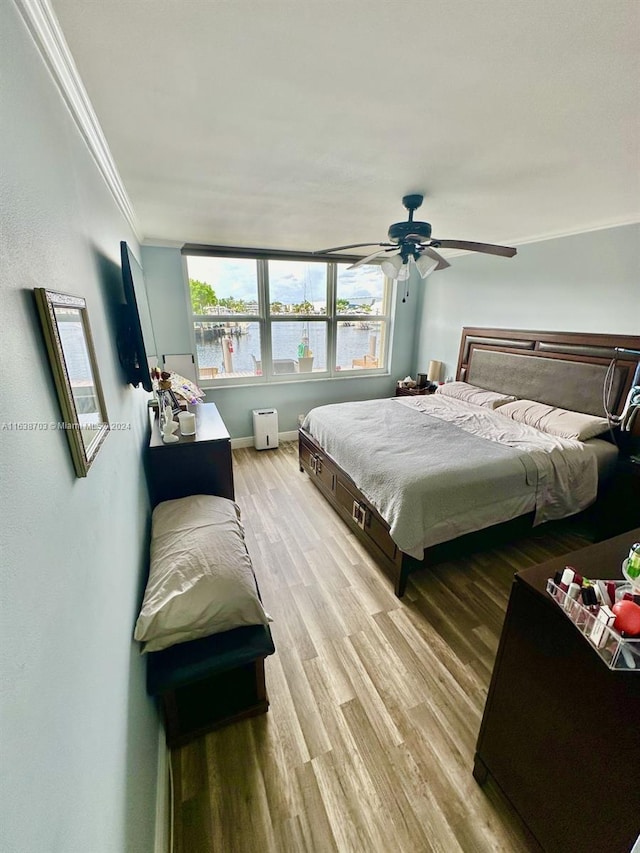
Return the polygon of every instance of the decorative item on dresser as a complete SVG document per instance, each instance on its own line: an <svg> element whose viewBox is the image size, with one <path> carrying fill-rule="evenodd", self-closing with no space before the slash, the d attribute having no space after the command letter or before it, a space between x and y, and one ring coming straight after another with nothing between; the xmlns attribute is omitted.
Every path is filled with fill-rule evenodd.
<svg viewBox="0 0 640 853"><path fill-rule="evenodd" d="M505 416L518 422L515 411L507 416L508 403L501 415L501 404L515 397L524 404L541 404L572 423L574 415L595 428L592 453L583 454L578 446L550 441L551 428L530 430L525 438L548 448L541 454L524 450L520 457L518 492L505 492L500 466L483 460L483 478L473 480L469 441L454 424L434 425L428 411L446 410L445 399L451 400L450 412L464 404L451 394L437 394L426 400L417 388L397 388L396 396L417 399L376 402L388 415L379 425L364 417L354 434L335 430L330 420L341 421L348 407L352 424L361 417L366 401L312 409L299 432L300 469L308 472L319 489L394 581L397 596L403 594L409 573L437 556L453 540L468 547L479 538L494 543L500 538L529 530L532 524L577 513L595 500L597 485L604 481L619 450L607 439L610 434L602 403L606 376L610 378L609 411L619 415L629 393L640 356L623 355L611 371L607 370L619 347L638 349L639 336L473 328L463 328L456 379L489 399L471 411L495 410L474 420L467 434L481 421L502 432ZM555 452L562 454L564 466L580 465L583 470L568 490L557 480L560 500L548 513L539 503L541 491L535 488L538 476L546 476L540 468L531 478L523 471ZM438 470L445 464L467 465L473 489L488 490L475 500L466 488L458 487L455 495L444 493L451 478L430 479L431 462L437 445L440 451ZM406 506L421 506L425 514L423 530L413 530L400 547L391 536L400 534L399 513ZM400 485L392 495L373 495L371 487L383 490L388 478L398 482L401 469L407 478L407 492ZM366 465L369 459L379 467L383 457L390 470L383 477ZM375 448L363 453L369 430L375 433ZM454 511L447 510L450 497L467 501ZM408 444L414 448L410 473L405 462ZM495 438L485 444L485 456L496 451ZM429 439L435 429L442 431L438 442ZM404 418L388 406L405 407ZM589 479L588 494L577 495ZM428 499L423 489L436 487ZM453 439L464 443L452 451ZM400 456L393 456L396 441ZM430 422L425 430L425 414Z"/></svg>

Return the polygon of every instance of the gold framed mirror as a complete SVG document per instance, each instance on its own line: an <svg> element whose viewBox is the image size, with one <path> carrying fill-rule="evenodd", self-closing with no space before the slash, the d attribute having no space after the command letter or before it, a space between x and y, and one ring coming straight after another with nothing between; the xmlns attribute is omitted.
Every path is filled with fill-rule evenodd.
<svg viewBox="0 0 640 853"><path fill-rule="evenodd" d="M44 289L36 288L34 292L63 419L58 426L66 432L77 477L85 477L97 453L109 430L109 425L88 318L86 303L83 298Z"/></svg>

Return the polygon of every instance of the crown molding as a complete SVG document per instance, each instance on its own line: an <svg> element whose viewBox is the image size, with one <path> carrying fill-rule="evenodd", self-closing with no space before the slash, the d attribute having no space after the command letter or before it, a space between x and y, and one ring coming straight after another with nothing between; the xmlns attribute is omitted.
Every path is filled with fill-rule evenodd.
<svg viewBox="0 0 640 853"><path fill-rule="evenodd" d="M551 232L539 235L526 237L506 238L500 242L503 244L518 247L533 244L572 237L600 231L608 230L640 224L640 214L635 218L616 221L581 227L569 231L559 232ZM467 255L473 255L473 252L461 250L441 250L447 259Z"/></svg>
<svg viewBox="0 0 640 853"><path fill-rule="evenodd" d="M141 246L145 247L168 248L182 249L185 244L184 240L172 240L160 238L146 238L141 242Z"/></svg>
<svg viewBox="0 0 640 853"><path fill-rule="evenodd" d="M516 245L523 245L565 238L600 231L640 224L640 213L635 218L631 219L616 220L577 228L569 231L549 233L509 241Z"/></svg>
<svg viewBox="0 0 640 853"><path fill-rule="evenodd" d="M139 241L141 237L140 226L98 120L54 12L48 0L13 0L25 23L70 112L73 119L96 163L121 212Z"/></svg>

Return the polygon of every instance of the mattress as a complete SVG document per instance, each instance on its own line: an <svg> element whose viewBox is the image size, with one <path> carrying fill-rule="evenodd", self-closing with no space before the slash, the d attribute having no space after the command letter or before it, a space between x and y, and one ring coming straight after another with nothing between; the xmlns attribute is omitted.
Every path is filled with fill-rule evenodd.
<svg viewBox="0 0 640 853"><path fill-rule="evenodd" d="M431 395L344 403L318 407L310 411L302 425L351 478L389 525L391 537L402 551L421 560L425 548L533 511L536 524L576 513L594 501L597 494L599 449L588 448L585 443L555 437L507 418L495 411L439 395Z"/></svg>

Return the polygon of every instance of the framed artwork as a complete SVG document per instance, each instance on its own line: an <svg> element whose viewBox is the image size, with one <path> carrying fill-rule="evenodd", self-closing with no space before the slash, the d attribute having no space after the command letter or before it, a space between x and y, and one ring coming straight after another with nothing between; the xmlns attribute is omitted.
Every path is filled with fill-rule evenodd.
<svg viewBox="0 0 640 853"><path fill-rule="evenodd" d="M61 426L66 432L77 477L85 477L109 430L109 425L89 323L85 299L40 288L36 288L34 292L63 419Z"/></svg>

